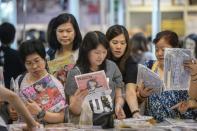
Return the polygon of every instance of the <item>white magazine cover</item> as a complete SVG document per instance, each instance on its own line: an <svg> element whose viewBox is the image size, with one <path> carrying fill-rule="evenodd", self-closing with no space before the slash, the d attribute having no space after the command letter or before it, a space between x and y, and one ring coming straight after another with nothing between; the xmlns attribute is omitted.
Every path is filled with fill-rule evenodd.
<svg viewBox="0 0 197 131"><path fill-rule="evenodd" d="M78 88L82 89L88 89L89 93L86 98L86 99L89 103L90 107L93 112L93 113L98 114L106 112L110 112L113 111L113 103L112 99L110 95L112 90L109 87L108 81L105 73L103 69L102 71L100 71L89 73L79 75L75 76L75 80L77 84Z"/></svg>
<svg viewBox="0 0 197 131"><path fill-rule="evenodd" d="M184 60L190 60L192 57L191 53L192 54L190 49L172 48L167 48L165 49L164 58L164 76L165 90L188 90L189 86L190 78L190 74L188 70L185 70L183 64Z"/></svg>
<svg viewBox="0 0 197 131"><path fill-rule="evenodd" d="M153 88L153 92L156 93L161 93L164 87L164 83L163 82L160 78L159 75L154 72L147 67L141 64L138 64L138 68L137 81L137 85L138 85L142 82L143 82L145 87L148 88Z"/></svg>

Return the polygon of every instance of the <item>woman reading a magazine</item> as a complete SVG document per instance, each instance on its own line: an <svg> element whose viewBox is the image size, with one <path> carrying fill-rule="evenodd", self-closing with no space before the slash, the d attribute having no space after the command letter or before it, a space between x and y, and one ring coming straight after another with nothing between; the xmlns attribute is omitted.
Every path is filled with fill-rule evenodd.
<svg viewBox="0 0 197 131"><path fill-rule="evenodd" d="M183 101L187 99L188 97L188 91L186 90L171 90L167 91L163 91L161 94L155 94L155 93L149 96L147 100L146 110L145 114L148 115L152 116L159 121L163 121L165 117L166 118L194 118L193 111L189 111L184 113L180 113L180 112L176 110L172 110L171 107L181 101ZM166 30L166 31L159 32L156 36L156 38L152 41L155 43L156 49L156 53L157 61L155 62L150 62L148 66L149 67L160 76L160 77L163 81L164 67L164 49L167 48L178 48L179 46L179 42L177 34L174 32ZM139 89L145 88L142 83L141 87L140 85L138 91L142 94L144 94L143 90L141 90Z"/></svg>
<svg viewBox="0 0 197 131"><path fill-rule="evenodd" d="M59 123L64 121L64 110L67 105L65 101L64 87L62 85L54 76L50 75L47 71L46 54L44 47L41 41L35 40L29 40L22 43L19 49L20 54L26 68L26 73L21 75L16 79L16 83L18 83L19 87L20 88L15 90L20 93L18 94L21 96L30 112L33 116L36 116L37 120L44 122L51 123Z"/></svg>
<svg viewBox="0 0 197 131"><path fill-rule="evenodd" d="M125 82L126 86L126 100L128 104L129 105L125 104L124 108L125 114L126 112L126 117L133 117L137 118L140 117L139 109L138 105L138 101L136 91L137 86L136 85L137 67L137 61L136 61L131 57L130 53L131 53L129 45L129 36L128 32L124 26L118 25L114 25L109 28L106 33L106 38L108 39L110 47L110 51L108 53L108 58L113 61L117 64L122 74L124 82Z"/></svg>
<svg viewBox="0 0 197 131"><path fill-rule="evenodd" d="M71 112L76 115L80 115L82 109L81 104L86 100L85 97L87 93L82 93L88 91L86 90L88 89L82 89L85 87L79 87L79 89L77 89L77 84L74 78L78 75L93 72L104 70L106 75L107 79L109 79L109 88L111 89L111 93L107 95L107 99L110 103L113 102L117 106L115 112L118 118L121 119L125 117L124 110L123 112L122 106L124 102L124 99L122 98L122 94L121 90L124 86L121 74L117 66L112 62L106 59L107 53L109 46L108 42L104 34L98 31L94 31L92 32L88 32L85 36L81 46L79 50L79 57L75 66L68 74L67 79L68 83L66 83L65 92L66 94L70 96L70 101L75 101L75 103L71 104L70 105L70 109L74 110ZM92 120L94 125L101 125L101 126L106 128L112 126L111 122L113 118L112 117L113 112L110 111L112 110L108 110L110 112L105 112L105 111L108 111L101 108L105 108L103 104L99 104L102 103L101 98L98 98L97 101L91 99L89 102L89 106L93 105L92 109L93 115L93 120ZM82 100L76 100L75 97L79 92L81 92ZM98 109L103 111L103 112L97 113ZM72 109L75 105L79 108ZM109 103L105 101L105 104L110 105ZM76 123L79 121L75 121ZM109 100L111 99L112 101Z"/></svg>
<svg viewBox="0 0 197 131"><path fill-rule="evenodd" d="M76 61L78 57L78 49L82 41L82 38L80 30L77 22L75 18L72 14L66 13L62 13L64 14L61 14L51 20L48 26L47 34L47 38L50 48L47 52L49 56L51 61L48 62L49 66L50 72L56 76L62 83L64 86L66 78L64 76L68 75L67 74L67 70L70 70L70 66L65 66L68 65L72 65L71 69L72 68Z"/></svg>

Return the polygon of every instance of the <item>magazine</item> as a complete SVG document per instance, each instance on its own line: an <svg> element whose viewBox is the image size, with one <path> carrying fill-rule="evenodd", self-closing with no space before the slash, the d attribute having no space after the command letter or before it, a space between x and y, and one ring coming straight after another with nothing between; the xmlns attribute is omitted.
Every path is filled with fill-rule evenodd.
<svg viewBox="0 0 197 131"><path fill-rule="evenodd" d="M103 70L101 71L94 72L92 73L88 73L80 75L75 76L75 80L77 84L78 88L83 89L88 89L89 93L90 94L95 92L108 90L109 88L106 76L104 71Z"/></svg>
<svg viewBox="0 0 197 131"><path fill-rule="evenodd" d="M50 74L47 74L47 75L35 83L24 89L19 92L26 98L26 100L30 99L36 101L41 107L43 109L47 111L55 112L59 112L61 110L67 105L64 97L61 93L55 82L53 80Z"/></svg>
<svg viewBox="0 0 197 131"><path fill-rule="evenodd" d="M110 112L113 111L113 104L112 99L110 95L111 93L111 89L109 88L105 73L103 70L101 71L99 71L91 73L84 74L76 76L75 75L75 80L77 84L78 88L82 89L88 89L89 93L86 98L86 99L89 103L90 107L93 112L93 113L98 114L106 112Z"/></svg>
<svg viewBox="0 0 197 131"><path fill-rule="evenodd" d="M165 90L188 90L189 88L190 78L190 74L188 70L185 70L183 64L184 60L189 60L192 58L192 54L190 49L172 48L167 48L165 49L164 58L164 76Z"/></svg>
<svg viewBox="0 0 197 131"><path fill-rule="evenodd" d="M159 75L154 72L147 67L141 64L138 64L138 68L137 81L137 85L139 85L142 81L144 85L144 86L148 88L153 88L153 92L156 93L161 93L164 87L164 83L163 82L160 78Z"/></svg>
<svg viewBox="0 0 197 131"><path fill-rule="evenodd" d="M72 55L71 55L69 56L68 56L57 58L51 61L48 61L49 71L52 75L54 75L64 86L66 82L66 78L68 71L70 71L74 66L74 59Z"/></svg>

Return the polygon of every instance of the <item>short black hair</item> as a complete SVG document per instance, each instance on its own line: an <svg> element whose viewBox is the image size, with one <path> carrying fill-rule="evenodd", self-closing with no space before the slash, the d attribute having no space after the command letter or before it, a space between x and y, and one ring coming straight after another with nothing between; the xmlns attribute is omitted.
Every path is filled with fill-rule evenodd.
<svg viewBox="0 0 197 131"><path fill-rule="evenodd" d="M73 26L75 33L75 37L73 42L72 49L74 51L78 49L82 41L82 36L77 22L75 18L72 14L67 13L63 13L54 18L52 18L48 25L47 34L47 40L49 44L50 47L56 51L56 50L60 50L62 46L58 41L57 39L56 32L57 27L61 25L62 24L67 23L71 23Z"/></svg>
<svg viewBox="0 0 197 131"><path fill-rule="evenodd" d="M20 55L23 62L25 63L26 59L27 56L32 54L36 53L42 58L45 60L46 60L46 52L43 44L40 40L32 39L33 40L29 40L25 41L20 45L19 50Z"/></svg>
<svg viewBox="0 0 197 131"><path fill-rule="evenodd" d="M175 32L168 30L164 30L166 31L162 31L158 33L157 34L154 40L153 41L154 44L156 44L160 41L159 40L163 38L167 41L168 41L168 42L173 48L177 48L180 47L179 43L179 39L177 34Z"/></svg>
<svg viewBox="0 0 197 131"><path fill-rule="evenodd" d="M83 73L87 73L90 72L90 64L88 54L89 56L90 51L95 49L100 45L101 45L107 50L109 49L109 45L107 40L105 36L102 32L98 31L91 31L93 32L88 32L85 36L81 45L79 49L79 54L78 61L77 59L76 65L80 67ZM106 58L101 65L100 64L99 70L105 70L106 72Z"/></svg>
<svg viewBox="0 0 197 131"><path fill-rule="evenodd" d="M0 25L0 40L2 44L7 45L11 44L14 40L15 36L16 30L13 24L6 22Z"/></svg>

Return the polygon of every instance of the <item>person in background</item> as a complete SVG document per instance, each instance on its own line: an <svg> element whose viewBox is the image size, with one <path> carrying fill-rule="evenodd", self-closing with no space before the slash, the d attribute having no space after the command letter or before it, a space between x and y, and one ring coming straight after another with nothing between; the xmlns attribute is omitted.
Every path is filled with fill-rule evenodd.
<svg viewBox="0 0 197 131"><path fill-rule="evenodd" d="M137 87L135 83L136 83L137 69L137 63L131 58L130 53L129 35L128 32L124 26L120 25L114 25L110 27L109 28L106 33L106 37L109 42L110 49L109 50L108 55L108 59L109 59L115 62L119 68L123 77L123 80L126 86L126 99L127 103L124 106L124 111L126 115L127 119L129 117L138 117L140 116L139 112L138 101L136 93L136 87Z"/></svg>
<svg viewBox="0 0 197 131"><path fill-rule="evenodd" d="M50 61L48 62L49 68L50 73L51 73L59 79L65 87L66 80L60 75L65 75L65 77L67 73L70 68L63 68L66 67L73 67L78 57L78 50L80 45L82 41L82 38L80 30L77 22L75 18L72 14L67 13L63 13L54 18L52 18L48 25L47 36L47 40L49 44L49 50L47 51ZM61 65L59 64L57 63L61 63ZM58 66L53 66L56 65Z"/></svg>
<svg viewBox="0 0 197 131"><path fill-rule="evenodd" d="M122 92L121 91L124 86L123 82L122 81L122 76L116 64L111 61L106 59L107 53L108 48L109 50L109 45L107 40L104 34L98 31L91 31L93 32L88 32L85 36L79 50L79 57L74 68L68 73L67 80L68 81L70 81L66 83L65 93L70 96L70 102L75 101L72 106L70 103L70 108L77 107L72 113L79 116L82 110L81 106L84 101L85 97L87 94L87 90L88 89L84 90L77 89L77 85L75 79L74 81L74 77L77 75L104 70L106 74L106 76L109 80L109 86L112 91L110 95L112 100L115 105L115 115L116 113L118 119L126 118L123 110L122 107L124 103L124 100L122 96ZM99 107L96 107L92 108L93 116L93 124L96 125L109 126L110 123L108 123L111 119L112 118L107 116L111 116L111 112L106 112L109 113L108 115L103 112L98 114L95 113L95 110L101 110L102 107L97 104L95 105ZM81 100L73 100L76 98L74 98L77 94L81 93ZM98 103L102 103L101 99L98 99ZM78 122L76 119L75 123L77 124ZM106 123L103 122L105 121Z"/></svg>
<svg viewBox="0 0 197 131"><path fill-rule="evenodd" d="M25 120L27 124L28 130L29 131L33 130L33 128L39 127L39 125L33 118L23 103L18 96L18 95L2 86L1 84L0 87L0 96L1 100L9 102L9 104L11 104L14 108ZM0 123L0 130L3 131L7 131L6 127L5 127L1 125L3 123Z"/></svg>
<svg viewBox="0 0 197 131"><path fill-rule="evenodd" d="M131 50L131 56L134 61L139 64L146 64L144 63L150 60L153 60L153 55L150 51L149 53L148 45L148 41L146 37L145 37L143 33L138 33L134 34L132 38L130 38L129 42Z"/></svg>
<svg viewBox="0 0 197 131"><path fill-rule="evenodd" d="M191 34L187 36L186 37L183 44L183 48L190 49L192 50L192 56L193 54L194 58L197 58L197 34L193 34L195 33Z"/></svg>
<svg viewBox="0 0 197 131"><path fill-rule="evenodd" d="M47 52L50 57L50 60L52 60L58 57L60 57L69 54L73 54L74 60L76 61L78 57L78 49L82 41L82 38L80 30L77 22L75 18L72 14L67 13L63 13L52 19L51 20L49 23L47 33L47 40L50 48L48 52Z"/></svg>
<svg viewBox="0 0 197 131"><path fill-rule="evenodd" d="M0 51L0 66L4 67L3 68L3 74L5 87L9 89L11 88L10 85L10 81L13 76L14 80L18 75L24 72L25 70L24 64L23 64L21 59L17 50L13 49L10 47L11 45L14 41L16 31L15 27L11 23L5 22L0 25L0 44L1 42ZM0 110L2 117L7 124L10 123L12 123L13 120L17 120L16 119L15 115L10 117L8 112L12 112L12 108L9 104L5 102L6 103L2 103L2 107ZM8 119L8 118L12 118L13 119ZM15 111L14 114L16 113Z"/></svg>
<svg viewBox="0 0 197 131"><path fill-rule="evenodd" d="M18 51L15 50L10 47L10 46L14 41L16 31L15 26L9 23L5 22L0 25L0 40L1 44L0 49L0 66L3 66L4 72L4 79L6 88L10 89L10 81L13 76L14 80L17 76L25 71L25 68L23 64L19 55Z"/></svg>
<svg viewBox="0 0 197 131"><path fill-rule="evenodd" d="M160 122L164 120L166 118L180 118L184 119L189 118L194 118L194 113L193 111L189 111L182 114L178 111L176 110L172 110L171 107L178 103L178 102L186 100L188 97L188 91L184 90L174 90L164 91L160 94L156 94L154 93L150 95L145 95L142 89L146 88L143 84L142 85L138 87L139 94L145 99L147 100L146 103L146 108L145 115L153 116L158 122ZM179 46L179 40L177 35L175 32L167 30L166 30L158 33L153 41L155 44L157 61L153 62L153 65L148 65L151 69L153 71L159 75L162 80L165 78L163 78L164 68L164 52L165 48L178 48Z"/></svg>

